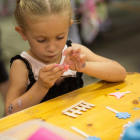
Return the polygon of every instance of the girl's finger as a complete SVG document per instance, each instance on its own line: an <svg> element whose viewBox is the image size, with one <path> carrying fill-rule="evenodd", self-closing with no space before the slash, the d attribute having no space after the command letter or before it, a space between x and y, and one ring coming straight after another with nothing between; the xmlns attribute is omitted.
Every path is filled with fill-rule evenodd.
<svg viewBox="0 0 140 140"><path fill-rule="evenodd" d="M55 73L48 76L49 79L51 80L56 79L57 80L61 75L62 77L62 75L66 70L67 69L63 69Z"/></svg>
<svg viewBox="0 0 140 140"><path fill-rule="evenodd" d="M74 47L73 50L73 55L80 54L81 52L81 47Z"/></svg>
<svg viewBox="0 0 140 140"><path fill-rule="evenodd" d="M63 65L69 65L70 55L68 53L65 57L65 59L63 63Z"/></svg>
<svg viewBox="0 0 140 140"><path fill-rule="evenodd" d="M65 66L63 65L59 65L61 66L56 66L55 68L47 72L47 76L53 75L58 72L64 70L65 70Z"/></svg>
<svg viewBox="0 0 140 140"><path fill-rule="evenodd" d="M78 59L80 57L75 57L74 56L73 61L75 65L76 70L79 70L80 66L80 63Z"/></svg>
<svg viewBox="0 0 140 140"><path fill-rule="evenodd" d="M40 69L40 71L45 72L49 71L55 68L57 65L56 63L52 63L54 64L50 64L45 66Z"/></svg>
<svg viewBox="0 0 140 140"><path fill-rule="evenodd" d="M81 62L84 62L86 59L86 54L81 54L79 58L80 63Z"/></svg>
<svg viewBox="0 0 140 140"><path fill-rule="evenodd" d="M76 69L74 61L70 60L69 62L71 71L72 70L75 70Z"/></svg>
<svg viewBox="0 0 140 140"><path fill-rule="evenodd" d="M64 50L63 54L64 56L68 55L72 53L73 47L68 47L68 48Z"/></svg>
<svg viewBox="0 0 140 140"><path fill-rule="evenodd" d="M70 47L66 49L63 53L63 54L65 57L65 59L63 63L65 65L69 65L69 61L71 56L73 52L73 47Z"/></svg>

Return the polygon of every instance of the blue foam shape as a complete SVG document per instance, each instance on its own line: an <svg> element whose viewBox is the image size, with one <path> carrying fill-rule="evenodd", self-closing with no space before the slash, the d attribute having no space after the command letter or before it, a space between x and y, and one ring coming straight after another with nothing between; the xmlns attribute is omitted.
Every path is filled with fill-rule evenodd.
<svg viewBox="0 0 140 140"><path fill-rule="evenodd" d="M134 124L127 128L126 129L123 137L122 140L140 140L140 120L139 120L134 123Z"/></svg>
<svg viewBox="0 0 140 140"><path fill-rule="evenodd" d="M90 136L85 140L102 140L99 138L94 136Z"/></svg>
<svg viewBox="0 0 140 140"><path fill-rule="evenodd" d="M116 113L116 117L120 118L118 119L124 118L122 119L130 118L131 114L127 113L129 112L122 113L124 112L118 112L120 113Z"/></svg>

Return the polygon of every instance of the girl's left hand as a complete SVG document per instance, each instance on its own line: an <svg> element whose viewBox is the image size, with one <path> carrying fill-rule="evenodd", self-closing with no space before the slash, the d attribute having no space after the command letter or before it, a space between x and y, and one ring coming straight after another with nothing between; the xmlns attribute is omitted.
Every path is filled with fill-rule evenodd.
<svg viewBox="0 0 140 140"><path fill-rule="evenodd" d="M83 72L83 68L85 67L86 56L85 54L81 54L81 47L77 46L79 47L68 47L63 53L63 54L65 57L64 63L62 64L66 65L70 65L69 69L80 72Z"/></svg>

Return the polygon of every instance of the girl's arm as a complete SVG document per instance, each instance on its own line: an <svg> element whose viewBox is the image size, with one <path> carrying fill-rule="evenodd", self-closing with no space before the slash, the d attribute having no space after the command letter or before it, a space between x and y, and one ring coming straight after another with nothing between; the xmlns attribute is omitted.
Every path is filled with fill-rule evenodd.
<svg viewBox="0 0 140 140"><path fill-rule="evenodd" d="M40 75L39 78L31 88L26 92L27 88L28 75L28 71L25 64L20 60L15 60L12 65L10 70L9 81L9 87L6 99L6 103L5 108L6 115L10 115L11 114L22 110L40 103L41 101L47 93L50 87L52 87L57 79L64 73L64 69L60 67L56 67L55 63L48 66L43 67L40 71ZM48 74L49 72L49 76L48 78ZM51 79L51 80L49 79L50 77Z"/></svg>
<svg viewBox="0 0 140 140"><path fill-rule="evenodd" d="M82 72L90 76L98 78L104 80L112 82L117 82L122 81L125 79L126 75L126 70L118 63L112 60L105 58L101 56L97 55L87 48L85 46L77 44L72 43L72 47L68 47L64 52L64 53L62 54L66 56L64 64L65 63L69 63L70 65L70 69L75 70L79 72Z"/></svg>
<svg viewBox="0 0 140 140"><path fill-rule="evenodd" d="M123 66L122 66L118 63L112 60L105 58L101 56L97 55L87 48L81 45L80 44L81 48L81 53L86 54L86 58L85 67L83 69L83 73L87 74L87 75L91 76L104 80L112 82L116 82L123 81L126 77L126 71ZM78 44L73 44L76 45Z"/></svg>

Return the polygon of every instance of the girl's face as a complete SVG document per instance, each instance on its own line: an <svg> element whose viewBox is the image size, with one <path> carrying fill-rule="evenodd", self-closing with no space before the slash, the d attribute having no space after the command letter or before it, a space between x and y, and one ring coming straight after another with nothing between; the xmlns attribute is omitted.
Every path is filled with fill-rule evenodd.
<svg viewBox="0 0 140 140"><path fill-rule="evenodd" d="M45 18L39 18L41 19L37 22L33 24L28 22L29 23L29 27L26 31L25 34L27 39L29 43L31 48L28 52L31 55L38 60L46 64L55 63L59 63L61 59L62 53L62 51L66 43L69 27L72 23L72 20L70 24L69 19L69 17L64 16L60 15L62 16L56 15L58 16L48 16Z"/></svg>

